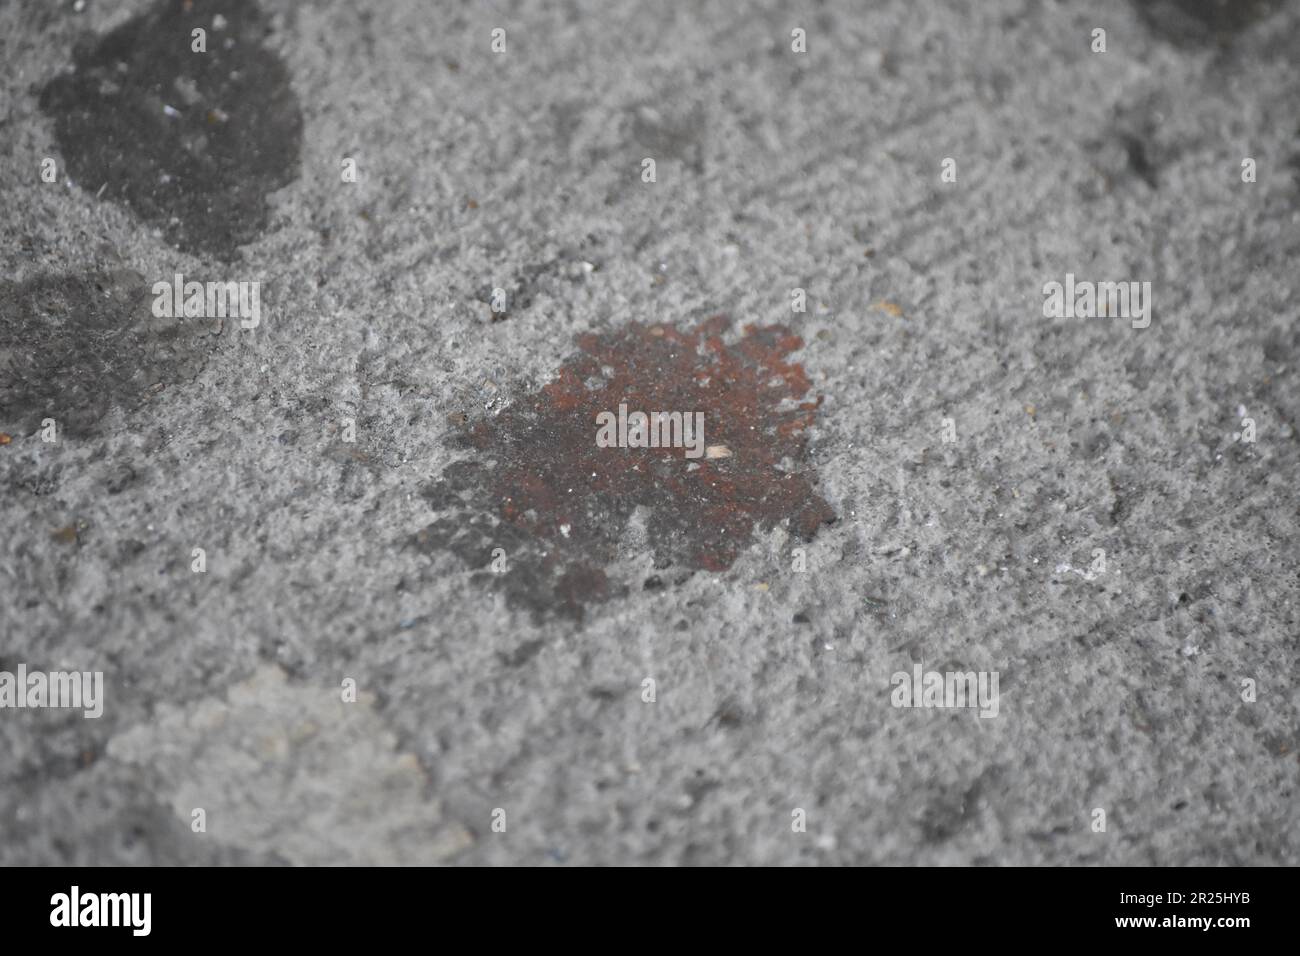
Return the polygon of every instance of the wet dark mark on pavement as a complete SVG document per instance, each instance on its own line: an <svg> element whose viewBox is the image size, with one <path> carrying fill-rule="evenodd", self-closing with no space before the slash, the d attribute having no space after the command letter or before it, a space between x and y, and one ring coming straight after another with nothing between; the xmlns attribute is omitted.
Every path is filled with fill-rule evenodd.
<svg viewBox="0 0 1300 956"><path fill-rule="evenodd" d="M198 324L153 317L151 288L140 274L124 270L80 274L45 274L22 283L0 282L0 430L30 435L46 417L56 419L60 436L86 437L113 406L133 409L168 386L193 379L202 369L216 341L206 320Z"/></svg>
<svg viewBox="0 0 1300 956"><path fill-rule="evenodd" d="M73 54L75 70L55 77L41 92L40 107L51 116L70 178L90 193L122 203L165 234L169 242L186 252L233 260L239 246L255 239L267 227L267 195L293 181L299 174L303 120L286 68L278 56L261 45L269 29L253 0L162 2L103 37L95 46L79 45ZM207 53L192 52L192 29L206 29Z"/></svg>
<svg viewBox="0 0 1300 956"><path fill-rule="evenodd" d="M718 315L695 329L680 330L670 324L632 325L604 333L579 336L579 349L550 384L489 418L467 422L451 442L473 456L452 463L421 494L441 516L409 539L420 553L451 552L478 571L474 580L500 588L514 607L581 620L585 606L627 592L627 586L606 577L636 507L645 508L645 534L657 569L725 571L752 542L756 530L786 524L793 535L808 541L836 515L816 491L817 477L810 465L807 433L821 400L805 399L811 385L802 366L787 359L804 343L784 326L748 327L734 335L726 318ZM596 447L597 414L616 410L622 402L632 411L703 411L707 446L724 446L730 456L687 459L681 448L633 449ZM488 571L496 547L504 550L508 563L504 574Z"/></svg>
<svg viewBox="0 0 1300 956"><path fill-rule="evenodd" d="M1147 26L1168 41L1181 46L1190 46L1228 43L1241 31L1272 14L1282 7L1285 0L1133 0L1136 11Z"/></svg>

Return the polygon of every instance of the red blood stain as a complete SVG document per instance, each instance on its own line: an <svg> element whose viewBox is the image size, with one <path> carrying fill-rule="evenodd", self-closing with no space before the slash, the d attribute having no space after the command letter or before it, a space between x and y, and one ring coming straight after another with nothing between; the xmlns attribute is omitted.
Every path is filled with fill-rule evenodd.
<svg viewBox="0 0 1300 956"><path fill-rule="evenodd" d="M449 550L477 569L490 567L496 547L506 554L505 572L485 572L515 605L581 619L584 606L627 590L606 577L605 568L619 556L634 510L643 509L645 533L656 567L724 572L753 540L755 531L783 524L805 541L836 515L815 490L816 476L808 464L808 433L821 399L806 399L811 385L802 366L787 359L804 343L783 326L748 327L730 344L728 319L717 315L694 329L680 330L669 324L634 325L577 338L579 350L541 390L492 417L468 424L453 442L472 456L452 464L422 494L443 515L415 535L413 543L422 551ZM729 456L688 458L684 448L609 448L596 445L597 415L617 411L621 402L631 411L704 413L704 445L728 449Z"/></svg>

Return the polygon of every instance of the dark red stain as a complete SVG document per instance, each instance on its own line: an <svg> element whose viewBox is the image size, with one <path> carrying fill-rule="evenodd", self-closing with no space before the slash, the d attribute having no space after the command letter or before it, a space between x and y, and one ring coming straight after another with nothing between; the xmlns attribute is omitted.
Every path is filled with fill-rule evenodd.
<svg viewBox="0 0 1300 956"><path fill-rule="evenodd" d="M490 568L494 547L506 551L506 572L484 571L516 606L581 619L584 606L627 590L607 577L604 569L618 557L634 509L644 508L646 533L656 567L723 572L753 540L755 529L769 530L781 522L805 541L836 515L816 492L807 434L821 400L806 399L811 385L802 366L787 359L804 343L783 326L748 327L729 344L730 321L717 315L694 329L680 330L668 324L634 325L577 338L578 351L547 386L492 417L466 424L452 443L472 454L446 468L440 480L423 489L424 496L442 515L412 538L420 551L450 550L475 568ZM730 457L687 458L683 448L600 448L596 443L598 413L616 412L621 402L631 411L703 412L705 445L729 448Z"/></svg>

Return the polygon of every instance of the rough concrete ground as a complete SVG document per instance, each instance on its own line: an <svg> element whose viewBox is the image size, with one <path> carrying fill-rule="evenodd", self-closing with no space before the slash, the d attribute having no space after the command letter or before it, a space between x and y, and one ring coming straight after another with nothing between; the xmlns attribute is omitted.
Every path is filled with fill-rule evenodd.
<svg viewBox="0 0 1300 956"><path fill-rule="evenodd" d="M103 671L104 714L0 709L0 863L913 864L1288 864L1300 862L1297 264L1300 251L1300 9L1293 3L1173 2L595 3L103 2L0 1L0 434L0 669ZM684 457L616 488L593 483L554 501L566 456L596 451L548 408L587 342L635 341L657 323L690 336L720 313L732 320L719 341L743 381L776 357L746 351L743 325L788 326L817 408L790 454L703 460L753 496L736 512L683 479ZM150 286L175 275L262 284L261 325L152 316ZM1153 321L1044 318L1043 285L1065 277L1152 282ZM923 669L999 673L999 714L892 707L891 674ZM159 59L160 31L219 14L212 60ZM785 474L805 481L835 520L800 529L795 504L765 511ZM627 388L664 386L629 345ZM515 516L502 501L517 486L554 509ZM512 566L495 576L484 550L498 532ZM559 529L559 513L579 515L581 548Z"/></svg>

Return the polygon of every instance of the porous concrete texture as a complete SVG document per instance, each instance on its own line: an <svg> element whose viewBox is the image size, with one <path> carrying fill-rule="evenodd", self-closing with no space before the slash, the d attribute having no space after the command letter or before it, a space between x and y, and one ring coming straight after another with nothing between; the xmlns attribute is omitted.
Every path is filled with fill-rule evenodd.
<svg viewBox="0 0 1300 956"><path fill-rule="evenodd" d="M1293 3L900 0L882 3L509 3L7 0L0 15L0 669L103 671L105 713L0 709L0 864L1290 864L1300 863L1300 517L1297 374L1300 253L1300 7ZM734 531L735 560L696 560L697 500L660 484L593 553L610 591L556 606L537 567L557 528L502 549L528 586L512 590L450 538L419 534L443 519L510 533L492 485L474 484L503 446L459 441L466 429L519 420L593 339L636 327L700 330L721 314L725 348L744 349L744 325L787 327L818 407L788 468L835 516L802 535L792 510ZM261 322L154 316L150 287L175 276L261 283ZM1150 327L1117 318L1045 318L1043 286L1066 277L1152 283ZM999 713L892 706L892 674L925 670L999 673ZM209 25L211 48L266 82L213 81L177 53L175 84L128 51L189 16ZM544 495L566 433L531 438ZM577 513L599 499L599 476L567 500ZM700 466L746 477L743 454ZM86 60L117 29L125 47Z"/></svg>

